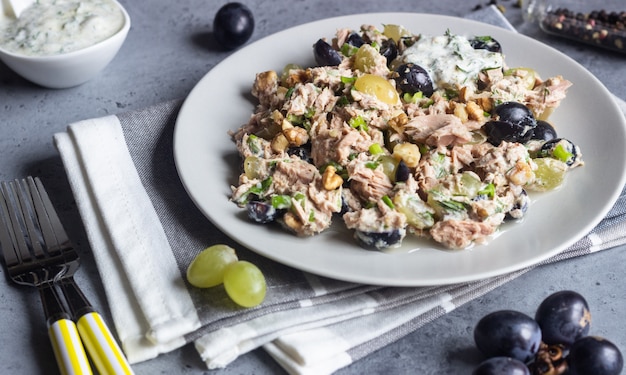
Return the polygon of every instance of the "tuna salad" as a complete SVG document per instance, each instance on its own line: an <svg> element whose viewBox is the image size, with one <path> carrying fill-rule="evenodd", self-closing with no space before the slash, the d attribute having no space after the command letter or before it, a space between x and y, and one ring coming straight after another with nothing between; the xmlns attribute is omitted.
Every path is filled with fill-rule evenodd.
<svg viewBox="0 0 626 375"><path fill-rule="evenodd" d="M448 31L443 35L413 34L400 25L385 25L381 29L365 24L358 30L340 29L332 39L321 38L312 45L316 66L287 65L282 71L265 71L257 74L252 86L252 95L259 101L249 121L231 134L244 163L237 185L232 187L231 201L247 210L249 219L258 223L278 223L298 236L311 236L322 232L338 219L353 231L356 242L365 248L382 249L400 245L407 235L427 238L449 249L461 249L486 242L504 222L522 220L531 202L528 192L554 190L561 186L568 172L583 164L580 148L568 139L559 137L548 118L563 99L571 83L560 75L544 79L532 68L508 67L499 41L487 36L461 36Z"/></svg>

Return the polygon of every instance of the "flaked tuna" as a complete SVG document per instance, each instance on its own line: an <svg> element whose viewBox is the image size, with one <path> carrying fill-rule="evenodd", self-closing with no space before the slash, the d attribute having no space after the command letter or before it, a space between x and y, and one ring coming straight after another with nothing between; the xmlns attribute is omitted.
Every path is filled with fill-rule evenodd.
<svg viewBox="0 0 626 375"><path fill-rule="evenodd" d="M408 122L404 127L404 132L408 135L409 139L415 143L436 147L441 146L453 146L466 144L472 140L472 128L467 124L463 124L459 118L451 114L440 114L434 115L418 116Z"/></svg>
<svg viewBox="0 0 626 375"><path fill-rule="evenodd" d="M459 220L452 219L436 222L429 232L433 239L438 242L451 249L463 249L475 243L479 244L485 242L489 236L493 234L497 227L488 223L469 220Z"/></svg>

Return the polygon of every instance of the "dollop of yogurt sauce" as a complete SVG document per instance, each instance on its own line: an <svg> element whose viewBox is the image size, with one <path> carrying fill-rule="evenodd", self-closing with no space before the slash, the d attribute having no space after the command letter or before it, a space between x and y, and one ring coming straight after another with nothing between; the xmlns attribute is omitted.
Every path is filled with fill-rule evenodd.
<svg viewBox="0 0 626 375"><path fill-rule="evenodd" d="M125 20L121 9L116 3L110 0L39 0L24 10L18 19L5 23L0 31L0 46L4 49L14 53L32 56L46 56L66 53L76 51L91 46L108 38L120 30L124 25Z"/></svg>
<svg viewBox="0 0 626 375"><path fill-rule="evenodd" d="M466 37L447 33L446 35L436 36L422 36L416 43L405 50L402 56L402 61L406 63L413 63L422 67L429 73L432 81L438 89L458 89L464 86L469 86L476 90L478 74L483 70L496 69L502 68L504 63L502 54L481 49L474 49Z"/></svg>

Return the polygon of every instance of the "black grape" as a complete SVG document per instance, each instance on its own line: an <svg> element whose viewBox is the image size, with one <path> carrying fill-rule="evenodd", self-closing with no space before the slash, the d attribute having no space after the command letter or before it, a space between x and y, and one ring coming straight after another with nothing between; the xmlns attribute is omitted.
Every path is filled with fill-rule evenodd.
<svg viewBox="0 0 626 375"><path fill-rule="evenodd" d="M538 120L535 127L531 130L531 134L530 139L536 140L547 141L557 138L557 133L555 129L551 124L546 121Z"/></svg>
<svg viewBox="0 0 626 375"><path fill-rule="evenodd" d="M537 310L535 315L535 319L541 328L544 342L549 345L555 345L560 344L567 347L575 342L579 338L587 335L589 331L591 322L591 314L587 302L579 293L573 291L563 290L552 294L542 301Z"/></svg>
<svg viewBox="0 0 626 375"><path fill-rule="evenodd" d="M380 250L399 244L404 237L405 233L398 229L392 229L392 230L381 232L369 232L356 230L354 236L358 243L365 249Z"/></svg>
<svg viewBox="0 0 626 375"><path fill-rule="evenodd" d="M479 321L474 330L474 339L477 347L485 356L490 357L502 356L511 357L526 363L532 360L539 349L541 342L541 331L536 321L527 315L517 311L509 310L503 310L489 313Z"/></svg>
<svg viewBox="0 0 626 375"><path fill-rule="evenodd" d="M260 201L249 201L246 206L249 219L257 223L268 223L274 221L281 212L273 207L271 203Z"/></svg>
<svg viewBox="0 0 626 375"><path fill-rule="evenodd" d="M314 46L314 56L316 63L320 66L337 66L342 62L342 58L338 52L333 49L331 45L322 39L319 39Z"/></svg>
<svg viewBox="0 0 626 375"><path fill-rule="evenodd" d="M527 366L522 362L516 359L507 357L493 357L482 362L472 373L472 375L530 375L530 372Z"/></svg>
<svg viewBox="0 0 626 375"><path fill-rule="evenodd" d="M429 97L433 94L434 90L433 83L427 71L418 65L412 63L408 63L402 65L396 69L398 76L396 80L399 89L404 93L414 94L421 91L424 96Z"/></svg>
<svg viewBox="0 0 626 375"><path fill-rule="evenodd" d="M226 49L234 49L246 43L253 33L255 24L253 15L251 11L248 7L240 3L235 2L227 4L220 8L216 14L213 25L213 32L216 39L221 46Z"/></svg>
<svg viewBox="0 0 626 375"><path fill-rule="evenodd" d="M617 346L604 338L591 336L587 336L578 340L571 346L569 354L567 358L569 371L567 375L617 375L621 373L623 366L623 357Z"/></svg>

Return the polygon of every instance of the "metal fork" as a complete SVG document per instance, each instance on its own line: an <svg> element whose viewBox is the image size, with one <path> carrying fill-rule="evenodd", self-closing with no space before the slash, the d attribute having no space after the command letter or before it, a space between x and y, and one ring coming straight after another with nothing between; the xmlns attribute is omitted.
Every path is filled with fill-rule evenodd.
<svg viewBox="0 0 626 375"><path fill-rule="evenodd" d="M38 287L48 326L48 332L59 369L62 374L92 374L91 369L78 333L76 325L66 310L54 284L54 280L64 272L62 265L63 260L57 250L46 254L39 241L30 213L25 212L28 205L28 196L20 192L18 184L14 182L8 183L3 182L1 186L2 196L0 200L0 208L4 224L0 226L0 244L7 269L10 277L17 284Z"/></svg>
<svg viewBox="0 0 626 375"><path fill-rule="evenodd" d="M15 186L21 186L23 194L32 205L31 212L36 215L39 225L39 231L32 231L39 235L38 240L42 248L51 257L48 261L49 267L62 267L62 271L56 274L54 281L61 289L75 321L80 335L89 355L100 374L133 374L131 367L100 314L94 309L75 282L73 276L79 265L79 257L67 235L47 193L39 178L29 177L21 181L14 181Z"/></svg>

